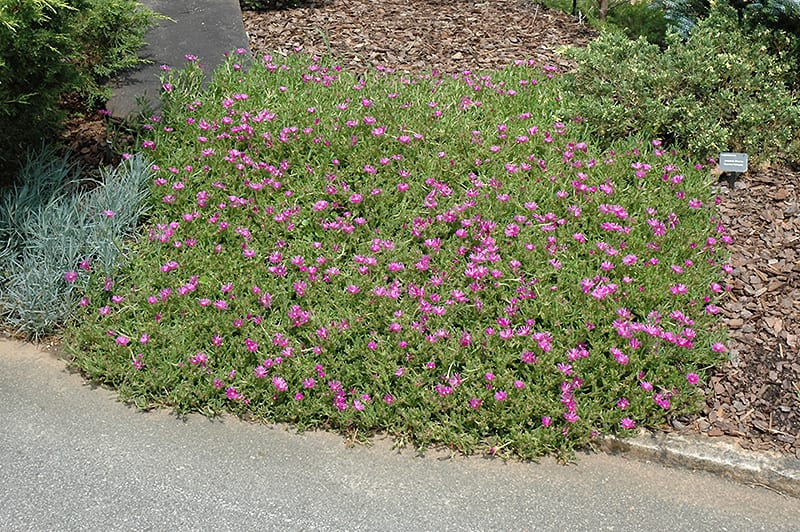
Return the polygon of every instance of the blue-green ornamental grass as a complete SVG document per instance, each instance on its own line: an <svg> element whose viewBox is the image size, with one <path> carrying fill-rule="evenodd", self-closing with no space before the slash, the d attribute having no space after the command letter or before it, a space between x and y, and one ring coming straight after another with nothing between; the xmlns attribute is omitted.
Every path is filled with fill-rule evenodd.
<svg viewBox="0 0 800 532"><path fill-rule="evenodd" d="M699 385L724 355L724 332L717 327L715 302L724 295L728 234L717 216L708 168L688 163L653 139L621 139L612 147L593 144L589 125L579 117L562 116L562 80L554 68L519 63L497 73L411 76L382 68L360 77L314 57L264 57L246 69L244 55L234 53L204 92L198 88L203 73L193 57L184 70L164 74L164 113L152 119L141 148L154 162L150 217L125 269L113 277L95 276L76 325L67 332L67 345L81 369L93 379L111 384L140 407L170 406L181 412L234 413L305 428L326 427L362 437L381 431L415 445L446 444L462 451L522 456L565 455L602 434L624 433L698 407Z"/></svg>
<svg viewBox="0 0 800 532"><path fill-rule="evenodd" d="M124 262L126 247L136 233L138 221L146 212L145 198L153 175L149 163L141 154L130 158L115 168L101 169L101 182L90 182L68 157L60 156L52 145L44 145L40 150L29 153L14 186L0 192L0 325L21 336L36 339L52 334L54 329L72 317L92 270L111 276Z"/></svg>

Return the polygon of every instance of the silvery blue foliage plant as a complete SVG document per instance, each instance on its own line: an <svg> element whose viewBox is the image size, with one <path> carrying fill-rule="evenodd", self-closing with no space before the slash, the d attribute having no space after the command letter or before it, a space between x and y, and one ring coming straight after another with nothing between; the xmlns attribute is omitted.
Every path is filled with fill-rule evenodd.
<svg viewBox="0 0 800 532"><path fill-rule="evenodd" d="M80 169L67 158L58 156L53 148L46 146L34 153L30 153L18 176L18 184L0 194L0 318L5 326L21 334L35 339L47 334L66 320L79 302L79 288L87 281L89 271L96 270L109 276L121 264L126 245L134 236L138 220L144 215L148 180L151 175L150 164L141 156L130 157L117 168L102 170L99 182L87 181L81 177Z"/></svg>

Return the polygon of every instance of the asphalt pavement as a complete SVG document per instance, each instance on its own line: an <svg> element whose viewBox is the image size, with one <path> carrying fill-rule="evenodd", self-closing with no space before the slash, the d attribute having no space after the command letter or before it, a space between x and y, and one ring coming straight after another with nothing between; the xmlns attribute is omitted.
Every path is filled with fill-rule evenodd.
<svg viewBox="0 0 800 532"><path fill-rule="evenodd" d="M148 62L137 69L125 72L110 82L112 96L105 106L113 117L119 119L134 118L143 111L155 112L160 109L159 95L161 90L162 64L172 68L181 68L187 64L186 55L194 56L208 74L225 61L226 55L238 49L249 50L249 41L244 29L238 0L139 0L142 4L164 16L145 36L146 45L138 54Z"/></svg>
<svg viewBox="0 0 800 532"><path fill-rule="evenodd" d="M69 372L57 355L27 344L2 339L0 345L0 521L2 530L368 530L697 530L797 530L800 519L800 500L760 486L746 485L703 471L690 471L602 453L579 455L574 463L563 466L548 458L536 463L457 456L438 450L419 455L411 449L393 450L389 440L378 438L371 445L350 447L340 435L321 432L298 434L284 427L242 422L230 416L215 420L193 415L182 421L167 411L140 412L117 401L114 392L87 384L80 375Z"/></svg>

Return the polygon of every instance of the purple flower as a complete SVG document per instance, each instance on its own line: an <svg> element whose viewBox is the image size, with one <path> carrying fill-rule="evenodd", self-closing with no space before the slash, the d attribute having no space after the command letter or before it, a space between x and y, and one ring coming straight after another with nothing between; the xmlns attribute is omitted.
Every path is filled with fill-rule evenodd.
<svg viewBox="0 0 800 532"><path fill-rule="evenodd" d="M233 387L228 387L226 390L226 395L228 399L233 400L238 400L242 398L243 396Z"/></svg>
<svg viewBox="0 0 800 532"><path fill-rule="evenodd" d="M626 417L626 418L621 419L620 424L623 429L627 429L629 430L635 428L636 424L636 423L633 419L629 418Z"/></svg>
<svg viewBox="0 0 800 532"><path fill-rule="evenodd" d="M288 390L288 384L283 378L279 376L274 376L271 381L274 387L280 392L284 392Z"/></svg>
<svg viewBox="0 0 800 532"><path fill-rule="evenodd" d="M571 366L570 364L562 363L558 363L557 365L557 369L566 375L571 375L573 371Z"/></svg>
<svg viewBox="0 0 800 532"><path fill-rule="evenodd" d="M611 353L614 357L617 362L622 365L626 365L629 360L628 356L623 353L619 348L610 348Z"/></svg>
<svg viewBox="0 0 800 532"><path fill-rule="evenodd" d="M189 360L190 364L195 365L202 367L206 366L208 361L208 357L204 352L200 352L195 355Z"/></svg>
<svg viewBox="0 0 800 532"><path fill-rule="evenodd" d="M670 288L670 292L674 295L685 294L688 292L688 287L681 283L677 283L679 284L674 285Z"/></svg>

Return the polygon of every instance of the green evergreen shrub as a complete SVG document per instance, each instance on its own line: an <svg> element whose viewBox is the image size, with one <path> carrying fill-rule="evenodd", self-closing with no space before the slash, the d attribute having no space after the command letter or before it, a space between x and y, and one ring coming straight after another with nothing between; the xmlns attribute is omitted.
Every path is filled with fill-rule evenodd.
<svg viewBox="0 0 800 532"><path fill-rule="evenodd" d="M573 4L573 0L533 0L549 8L572 14L582 21L587 21L591 26L599 28L610 24L622 30L633 40L643 35L650 43L664 47L668 24L661 5L656 5L652 0L609 0L606 17L603 21L600 12L600 2L596 0L577 0Z"/></svg>
<svg viewBox="0 0 800 532"><path fill-rule="evenodd" d="M733 9L736 13L736 19L741 30L746 33L755 33L761 35L767 48L768 53L788 57L793 65L792 86L797 89L800 85L800 0L758 0L754 1L738 0L729 0L716 3L717 7ZM653 6L661 10L671 30L686 38L698 22L708 17L712 10L712 3L708 0L653 0Z"/></svg>
<svg viewBox="0 0 800 532"><path fill-rule="evenodd" d="M796 158L800 153L800 106L787 86L791 81L793 59L784 53L772 54L766 53L773 34L767 29L746 33L738 26L736 14L729 8L720 8L698 24L685 42L676 34L668 35L668 47L663 51L642 38L633 42L620 32L608 29L585 49L574 49L569 53L581 65L572 79L571 110L587 119L597 132L609 140L634 133L660 138L687 147L695 158L713 156L722 151L745 151L755 160L769 160L784 156Z"/></svg>
<svg viewBox="0 0 800 532"><path fill-rule="evenodd" d="M24 155L26 145L36 144L35 139L50 133L59 121L57 114L57 104L60 93L76 90L80 84L81 74L69 60L77 51L78 43L72 39L67 30L76 18L77 10L66 0L5 0L0 7L0 128L4 132L0 139L0 171L7 175L13 172L17 160Z"/></svg>
<svg viewBox="0 0 800 532"><path fill-rule="evenodd" d="M74 29L74 38L81 44L79 57L77 61L78 66L89 74L90 85L81 88L85 96L109 97L108 90L102 85L119 72L139 65L143 61L137 54L144 44L144 33L161 16L146 8L135 0L87 0L86 8L81 10Z"/></svg>
<svg viewBox="0 0 800 532"><path fill-rule="evenodd" d="M88 103L103 98L102 85L110 76L141 61L136 54L143 44L144 34L156 15L133 0L1 0L0 5L0 132L0 182L14 175L18 163L24 156L27 146L36 145L43 139L53 137L63 118L58 106L60 97L66 93L80 92Z"/></svg>
<svg viewBox="0 0 800 532"><path fill-rule="evenodd" d="M658 44L661 48L666 47L667 21L662 10L647 0L635 2L625 2L613 5L609 11L607 21L623 30L629 38L636 39L640 36L644 37L652 44Z"/></svg>
<svg viewBox="0 0 800 532"><path fill-rule="evenodd" d="M719 5L728 5L736 10L739 21L752 27L756 25L762 25L774 30L782 30L800 36L800 0L759 0L755 1L737 0L729 0L725 2L718 2ZM653 4L662 9L666 18L674 30L686 37L694 26L701 20L707 17L712 10L712 3L708 0L653 0Z"/></svg>
<svg viewBox="0 0 800 532"><path fill-rule="evenodd" d="M709 0L653 0L653 5L657 6L663 13L666 20L671 30L679 34L684 38L688 38L689 34L698 21L708 16L711 8Z"/></svg>

